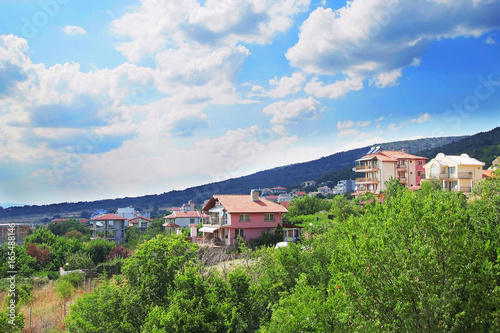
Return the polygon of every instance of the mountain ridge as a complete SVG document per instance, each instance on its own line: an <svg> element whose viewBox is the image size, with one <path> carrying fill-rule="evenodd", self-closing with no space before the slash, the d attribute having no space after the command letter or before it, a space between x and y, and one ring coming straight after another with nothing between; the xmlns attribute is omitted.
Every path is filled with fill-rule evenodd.
<svg viewBox="0 0 500 333"><path fill-rule="evenodd" d="M120 207L132 206L138 210L155 212L184 204L189 200L194 200L198 205L213 194L247 194L251 189L280 186L292 186L306 180L317 180L321 181L351 178L355 174L350 170L355 160L366 154L371 147L380 145L382 150L400 150L405 148L408 153L416 154L430 158L435 156L434 151L442 151L448 154L463 147L467 147L477 153L490 154L494 153L496 148L488 152L489 146L499 144L500 151L500 127L490 131L478 133L470 136L461 136L439 137L410 140L404 140L372 145L339 152L310 161L291 164L260 171L247 175L187 188L183 190L174 190L160 194L154 194L135 197L129 197L88 201L55 203L47 205L37 205L18 207L0 208L0 222L13 221L17 222L46 220L56 216L62 215L66 216L83 217L97 209L103 208L113 211ZM473 143L467 141L470 137ZM331 177L324 177L329 173Z"/></svg>

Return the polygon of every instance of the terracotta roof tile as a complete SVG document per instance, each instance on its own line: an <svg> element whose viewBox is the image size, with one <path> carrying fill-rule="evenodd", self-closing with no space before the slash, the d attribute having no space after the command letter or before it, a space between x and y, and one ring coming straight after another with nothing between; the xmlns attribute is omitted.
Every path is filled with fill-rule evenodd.
<svg viewBox="0 0 500 333"><path fill-rule="evenodd" d="M214 195L207 204L204 208L204 211L208 211L210 209L215 206L215 202L218 200L225 209L230 213L284 213L288 212L284 206L260 197L258 201L253 201L250 195Z"/></svg>
<svg viewBox="0 0 500 333"><path fill-rule="evenodd" d="M189 211L185 212L181 211L174 211L173 213L163 218L168 219L175 218L190 218L209 217L209 215L203 213L198 211Z"/></svg>
<svg viewBox="0 0 500 333"><path fill-rule="evenodd" d="M106 215L99 216L94 218L95 221L115 220L127 220L126 218L113 214L104 214Z"/></svg>

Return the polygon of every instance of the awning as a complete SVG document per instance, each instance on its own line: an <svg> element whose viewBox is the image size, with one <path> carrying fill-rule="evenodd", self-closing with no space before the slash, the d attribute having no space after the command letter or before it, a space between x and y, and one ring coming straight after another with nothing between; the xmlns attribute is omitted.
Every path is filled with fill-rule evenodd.
<svg viewBox="0 0 500 333"><path fill-rule="evenodd" d="M220 212L224 210L224 207L222 206L216 206L218 207L214 207L209 210L210 213L216 213Z"/></svg>
<svg viewBox="0 0 500 333"><path fill-rule="evenodd" d="M215 233L213 232L217 230L218 229L220 228L218 227L203 227L199 229L200 232L211 233Z"/></svg>

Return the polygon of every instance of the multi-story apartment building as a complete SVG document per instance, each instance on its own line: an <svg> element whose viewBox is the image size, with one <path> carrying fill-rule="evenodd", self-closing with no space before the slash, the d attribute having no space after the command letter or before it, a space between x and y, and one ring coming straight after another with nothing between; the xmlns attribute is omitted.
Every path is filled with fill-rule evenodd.
<svg viewBox="0 0 500 333"><path fill-rule="evenodd" d="M93 235L90 239L105 239L109 241L115 242L117 244L124 244L125 236L125 223L127 219L123 217L117 215L111 214L106 214L93 218L93 223L92 227Z"/></svg>
<svg viewBox="0 0 500 333"><path fill-rule="evenodd" d="M392 178L397 178L406 187L420 186L421 182L425 175L424 168L427 158L421 157L406 153L404 149L401 151L381 151L376 148L372 148L366 155L356 161L355 172L364 172L364 177L356 179L356 190L355 194L361 194L366 192L377 193L385 190L385 183Z"/></svg>
<svg viewBox="0 0 500 333"><path fill-rule="evenodd" d="M485 163L473 158L466 154L462 154L458 156L447 155L440 153L425 166L425 175L427 180L436 179L442 182L443 189L449 191L460 191L466 193L470 193L475 184L482 179L482 170Z"/></svg>

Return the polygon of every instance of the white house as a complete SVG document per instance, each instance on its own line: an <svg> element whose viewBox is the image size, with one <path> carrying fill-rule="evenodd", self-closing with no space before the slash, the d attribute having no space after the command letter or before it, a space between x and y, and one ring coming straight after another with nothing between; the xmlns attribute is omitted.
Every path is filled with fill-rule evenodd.
<svg viewBox="0 0 500 333"><path fill-rule="evenodd" d="M165 222L164 226L167 224L175 224L180 227L184 227L188 228L190 224L197 224L201 222L203 218L207 218L210 216L199 211L175 211L169 215L165 217Z"/></svg>
<svg viewBox="0 0 500 333"><path fill-rule="evenodd" d="M424 166L425 170L425 179L427 180L436 179L442 182L443 189L449 191L460 191L466 193L470 193L476 183L482 179L482 170L485 163L473 158L466 154L461 154L460 156L446 155L443 153L439 153L435 158L430 161Z"/></svg>

